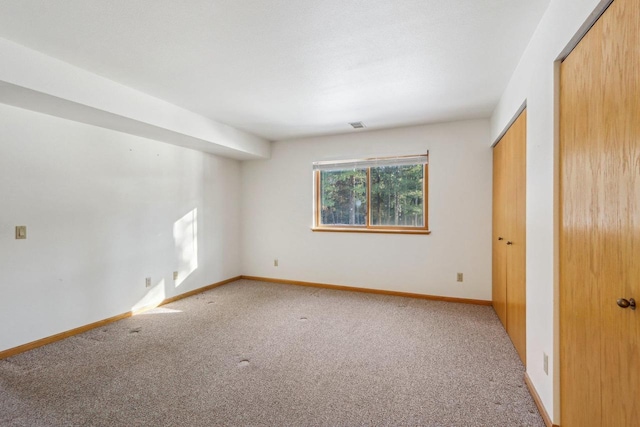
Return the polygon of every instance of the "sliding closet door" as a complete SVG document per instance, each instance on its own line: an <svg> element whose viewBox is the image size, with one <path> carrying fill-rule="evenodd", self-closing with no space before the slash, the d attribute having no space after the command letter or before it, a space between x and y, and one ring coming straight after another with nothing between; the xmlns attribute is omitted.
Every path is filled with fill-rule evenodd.
<svg viewBox="0 0 640 427"><path fill-rule="evenodd" d="M506 189L504 184L506 180L504 176L506 168L506 145L503 140L494 147L493 152L493 224L492 251L493 255L492 268L493 284L492 301L494 309L505 328L507 324L506 303L506 275L507 271L506 264L506 247L504 239L507 234L505 227L505 219Z"/></svg>
<svg viewBox="0 0 640 427"><path fill-rule="evenodd" d="M495 310L506 329L522 361L526 364L526 188L526 109L515 121L494 149L493 252L493 303Z"/></svg>
<svg viewBox="0 0 640 427"><path fill-rule="evenodd" d="M508 220L507 263L507 330L522 361L526 364L526 222L526 109L516 121L509 130L511 134L509 164L509 180L508 184L510 198L507 202L510 215Z"/></svg>
<svg viewBox="0 0 640 427"><path fill-rule="evenodd" d="M632 299L640 300L640 2L636 0L616 0L561 65L560 139L561 203L560 258L560 327L561 411L562 425L568 427L611 426L640 426L640 309L633 310Z"/></svg>

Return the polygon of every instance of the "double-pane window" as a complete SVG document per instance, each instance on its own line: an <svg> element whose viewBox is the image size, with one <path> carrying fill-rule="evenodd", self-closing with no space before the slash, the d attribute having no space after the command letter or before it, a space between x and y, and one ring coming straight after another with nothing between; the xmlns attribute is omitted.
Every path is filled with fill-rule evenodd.
<svg viewBox="0 0 640 427"><path fill-rule="evenodd" d="M315 231L366 231L389 232L427 232L427 173L428 155L322 162L314 162L316 200L315 213Z"/></svg>

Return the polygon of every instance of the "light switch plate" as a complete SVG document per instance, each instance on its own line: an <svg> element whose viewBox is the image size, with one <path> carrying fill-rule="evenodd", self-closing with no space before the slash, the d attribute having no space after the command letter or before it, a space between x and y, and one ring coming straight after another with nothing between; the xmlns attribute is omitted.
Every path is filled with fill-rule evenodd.
<svg viewBox="0 0 640 427"><path fill-rule="evenodd" d="M27 227L25 226L16 226L15 229L15 238L18 239L26 239L27 237Z"/></svg>

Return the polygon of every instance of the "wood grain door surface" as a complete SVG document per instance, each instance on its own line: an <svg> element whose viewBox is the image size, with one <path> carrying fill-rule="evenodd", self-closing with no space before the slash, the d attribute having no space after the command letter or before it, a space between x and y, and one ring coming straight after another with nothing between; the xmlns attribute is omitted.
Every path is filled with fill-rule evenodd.
<svg viewBox="0 0 640 427"><path fill-rule="evenodd" d="M505 238L507 234L505 227L505 210L506 194L504 182L505 178L506 153L504 139L493 148L493 217L492 250L492 269L493 285L492 300L494 309L505 328L507 324L506 293L506 275L507 271L506 262L506 251Z"/></svg>
<svg viewBox="0 0 640 427"><path fill-rule="evenodd" d="M494 148L493 203L493 240L492 244L493 262L492 266L493 280L493 306L511 339L522 361L526 366L526 195L526 109L519 116Z"/></svg>
<svg viewBox="0 0 640 427"><path fill-rule="evenodd" d="M560 195L561 199L560 252L560 353L561 425L568 427L611 426L640 426L640 309L622 308L616 303L619 298L640 300L640 0L615 0L562 64L560 83Z"/></svg>
<svg viewBox="0 0 640 427"><path fill-rule="evenodd" d="M508 226L507 255L507 330L522 361L526 366L526 123L527 113L525 109L511 127L509 131L511 138L509 146L509 173L508 186L509 192L508 209L509 213Z"/></svg>

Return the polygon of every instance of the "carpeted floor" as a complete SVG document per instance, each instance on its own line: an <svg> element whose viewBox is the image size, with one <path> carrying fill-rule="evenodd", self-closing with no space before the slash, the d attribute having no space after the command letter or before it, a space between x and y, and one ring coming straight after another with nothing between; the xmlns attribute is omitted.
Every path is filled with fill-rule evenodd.
<svg viewBox="0 0 640 427"><path fill-rule="evenodd" d="M492 308L486 307L241 280L215 289L0 362L0 426L205 426L224 425L317 426L404 425L441 426L545 426L523 381L524 368Z"/></svg>

